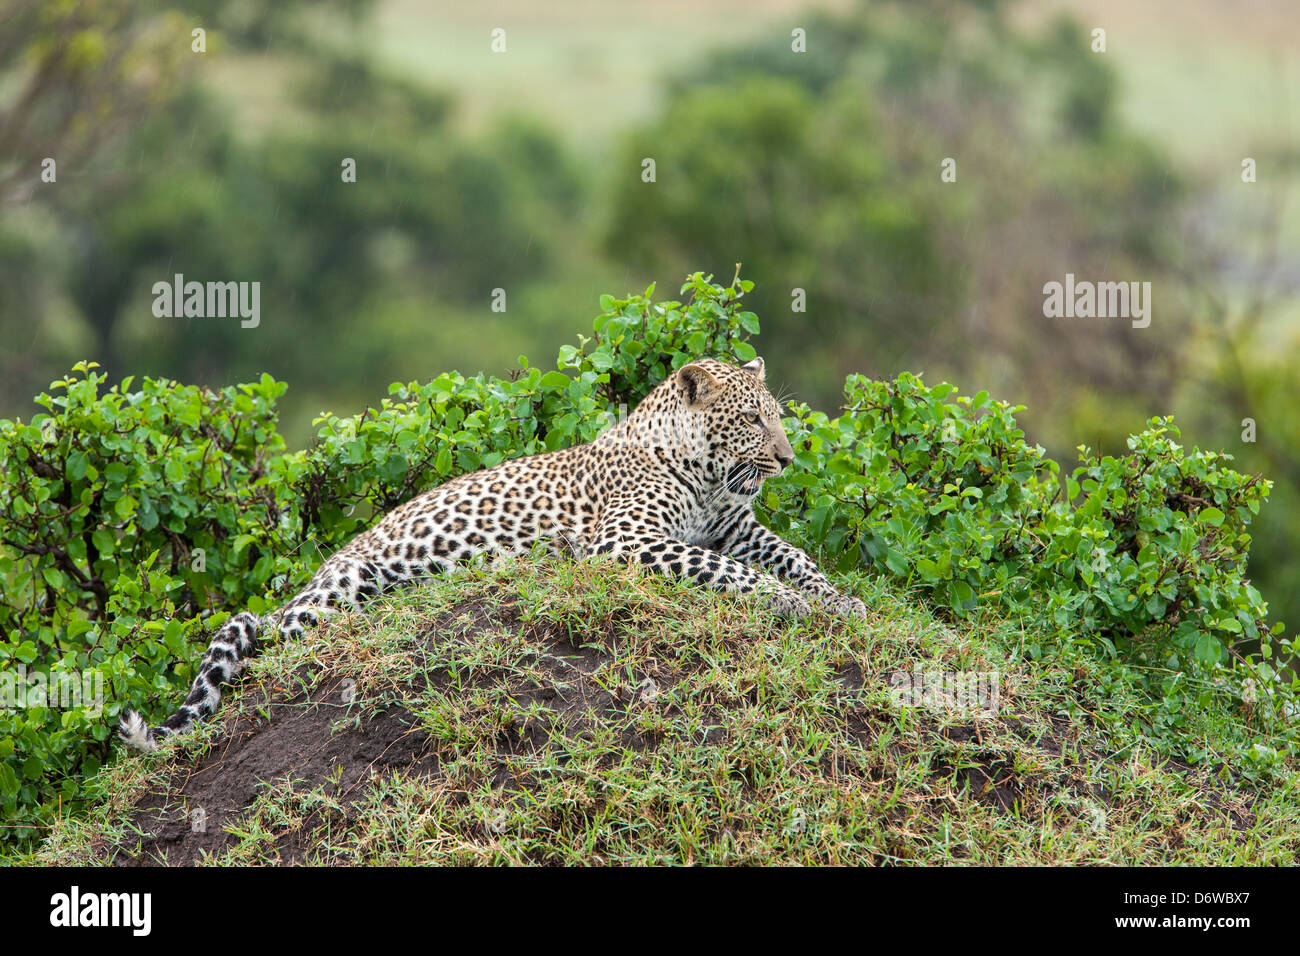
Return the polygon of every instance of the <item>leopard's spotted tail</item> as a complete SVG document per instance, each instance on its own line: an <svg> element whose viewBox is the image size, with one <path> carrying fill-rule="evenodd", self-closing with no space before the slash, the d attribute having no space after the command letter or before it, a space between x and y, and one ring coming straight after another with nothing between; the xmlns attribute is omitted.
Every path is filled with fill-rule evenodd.
<svg viewBox="0 0 1300 956"><path fill-rule="evenodd" d="M215 634L203 658L190 692L182 706L161 724L152 729L136 711L128 711L120 719L119 732L125 743L136 750L147 752L157 749L162 738L187 731L198 722L214 713L221 698L221 690L258 649L257 636L262 623L257 616L247 611L234 616Z"/></svg>
<svg viewBox="0 0 1300 956"><path fill-rule="evenodd" d="M221 698L221 691L259 649L259 631L286 641L301 638L304 628L313 626L342 606L354 606L379 594L383 585L402 583L408 565L399 559L394 563L403 573L351 555L344 549L325 562L305 588L282 607L261 619L250 612L238 613L218 630L205 653L190 691L183 705L160 725L150 728L140 715L130 711L121 718L119 732L126 744L140 751L155 751L163 738L186 731L215 712Z"/></svg>

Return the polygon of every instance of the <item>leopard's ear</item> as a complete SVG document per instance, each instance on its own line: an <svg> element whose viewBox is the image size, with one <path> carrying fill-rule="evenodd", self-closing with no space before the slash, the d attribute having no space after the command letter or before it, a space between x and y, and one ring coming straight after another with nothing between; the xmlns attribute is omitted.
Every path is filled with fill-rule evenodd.
<svg viewBox="0 0 1300 956"><path fill-rule="evenodd" d="M756 356L753 360L740 367L744 370L753 373L761 383L765 380L765 363L761 356Z"/></svg>
<svg viewBox="0 0 1300 956"><path fill-rule="evenodd" d="M703 408L710 404L722 394L723 386L716 377L703 366L698 364L688 364L679 369L676 374L681 385L688 407Z"/></svg>

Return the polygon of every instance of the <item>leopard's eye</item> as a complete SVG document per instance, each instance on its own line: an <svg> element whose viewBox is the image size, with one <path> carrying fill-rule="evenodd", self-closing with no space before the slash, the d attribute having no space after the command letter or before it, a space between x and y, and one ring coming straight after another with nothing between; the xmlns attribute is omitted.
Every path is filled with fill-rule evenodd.
<svg viewBox="0 0 1300 956"><path fill-rule="evenodd" d="M758 412L750 410L743 413L744 420L751 424L760 424L761 418Z"/></svg>

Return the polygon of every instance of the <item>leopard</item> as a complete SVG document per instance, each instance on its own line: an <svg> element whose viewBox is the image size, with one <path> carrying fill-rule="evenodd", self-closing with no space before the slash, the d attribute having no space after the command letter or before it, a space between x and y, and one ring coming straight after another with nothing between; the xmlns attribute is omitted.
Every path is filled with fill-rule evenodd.
<svg viewBox="0 0 1300 956"><path fill-rule="evenodd" d="M558 556L613 559L719 591L751 596L780 620L821 615L860 619L868 613L863 601L836 588L806 552L783 539L759 521L752 506L765 481L787 469L796 457L782 422L781 406L766 385L764 360L758 356L740 366L709 357L688 361L651 389L634 410L584 444L516 458L453 478L400 504L325 560L303 588L280 607L261 617L247 610L233 615L213 634L183 705L153 728L134 710L120 718L119 735L134 751L155 751L164 739L187 732L216 712L224 690L267 642L296 640L330 615L361 606L380 595L478 560L507 558L539 549Z"/></svg>

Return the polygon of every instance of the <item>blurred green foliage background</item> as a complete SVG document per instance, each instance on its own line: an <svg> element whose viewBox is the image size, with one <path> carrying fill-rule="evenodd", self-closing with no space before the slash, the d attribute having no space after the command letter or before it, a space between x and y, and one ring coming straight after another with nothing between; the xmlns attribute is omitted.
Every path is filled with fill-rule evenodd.
<svg viewBox="0 0 1300 956"><path fill-rule="evenodd" d="M1020 423L1067 464L1080 443L1114 455L1150 415L1174 413L1188 442L1237 455L1236 467L1275 479L1273 500L1255 526L1251 569L1277 620L1300 623L1300 419L1292 410L1300 353L1300 228L1285 216L1300 160L1285 104L1297 102L1297 72L1283 56L1300 14L1282 0L1236 15L1207 0L1147 4L938 0L821 3L719 0L639 6L484 2L456 10L412 0L189 0L3 0L0 4L0 416L31 417L31 397L82 357L99 361L112 379L145 373L216 386L272 375L291 384L282 404L289 441L308 445L314 415L377 403L391 381L424 379L447 368L500 373L521 353L544 356L588 327L602 291L675 285L696 269L729 278L737 261L754 281L770 377L790 394L833 413L845 372L889 378L906 369L1029 406ZM260 281L262 321L255 330L228 319L156 319L151 286L178 272L190 279ZM1042 286L1069 273L1083 279L1152 282L1153 323L1044 318ZM1242 158L1256 160L1258 183L1241 182ZM1093 52L1092 28L1107 29L1107 52ZM956 159L957 181L940 181L943 158ZM806 31L807 53L791 51L793 29ZM493 53L491 29L505 29L506 52ZM344 158L356 160L356 183L340 176ZM793 290L804 289L806 312L791 311ZM642 181L643 159L655 159L655 182ZM40 177L47 156L57 162L55 182ZM493 311L494 289L505 290L506 311ZM193 51L195 28L206 30L204 53Z"/></svg>

